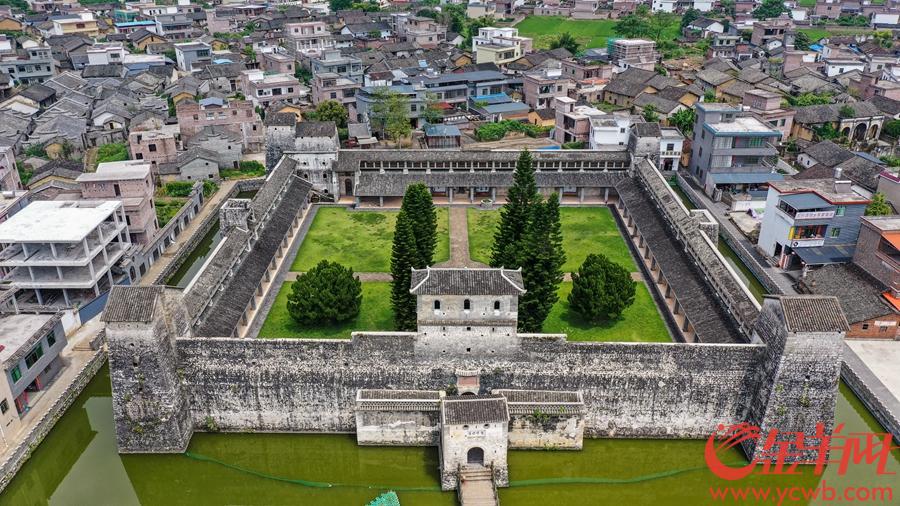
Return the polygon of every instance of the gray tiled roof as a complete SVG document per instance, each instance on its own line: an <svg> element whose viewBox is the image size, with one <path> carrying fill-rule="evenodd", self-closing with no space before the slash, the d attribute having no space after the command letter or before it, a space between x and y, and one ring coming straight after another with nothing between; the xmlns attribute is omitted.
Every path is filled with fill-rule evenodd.
<svg viewBox="0 0 900 506"><path fill-rule="evenodd" d="M827 167L833 167L848 160L854 156L852 152L843 147L836 144L829 140L826 140L810 146L804 150L804 153L811 157L817 162Z"/></svg>
<svg viewBox="0 0 900 506"><path fill-rule="evenodd" d="M336 124L332 121L304 121L296 124L296 137L333 137L336 133Z"/></svg>
<svg viewBox="0 0 900 506"><path fill-rule="evenodd" d="M505 171L490 172L486 171L472 172L464 171L452 172L412 173L404 174L399 171L393 171L382 174L376 171L363 171L359 173L356 195L362 197L385 196L402 196L410 184L423 183L430 187L484 187L507 188L513 185L513 169ZM597 171L585 172L572 171L568 172L548 171L536 172L535 178L539 188L558 188L562 186L590 187L595 188L612 186L625 176L625 169L606 172Z"/></svg>
<svg viewBox="0 0 900 506"><path fill-rule="evenodd" d="M410 399L415 400L435 400L440 398L440 391L420 390L388 390L368 389L359 391L359 398L367 400L385 399L394 400Z"/></svg>
<svg viewBox="0 0 900 506"><path fill-rule="evenodd" d="M116 285L111 288L106 307L103 312L102 321L107 322L150 322L158 299L166 288L162 286L128 286Z"/></svg>
<svg viewBox="0 0 900 506"><path fill-rule="evenodd" d="M791 332L830 332L849 331L849 326L837 298L830 296L781 296L780 301L783 309L786 322L787 330Z"/></svg>
<svg viewBox="0 0 900 506"><path fill-rule="evenodd" d="M663 217L637 178L628 178L622 180L616 187L619 195L648 245L659 265L682 308L694 328L699 341L705 343L725 343L744 342L734 319L726 310L711 288L704 280L704 276L674 234L671 226ZM743 312L752 312L755 308L736 308ZM683 240L699 240L692 237L688 237ZM691 216L685 215L684 220L691 220ZM677 205L673 201L669 205Z"/></svg>
<svg viewBox="0 0 900 506"><path fill-rule="evenodd" d="M505 398L501 396L492 395L490 396L469 396L454 398L445 398L442 404L442 423L448 425L478 424L487 423L500 423L510 421Z"/></svg>
<svg viewBox="0 0 900 506"><path fill-rule="evenodd" d="M520 270L485 268L430 268L413 270L411 280L410 293L417 295L520 295L525 293L524 285Z"/></svg>
<svg viewBox="0 0 900 506"><path fill-rule="evenodd" d="M805 291L815 294L835 296L839 302L845 316L850 323L856 323L887 315L897 314L897 311L887 304L882 295L886 288L881 282L866 273L860 268L854 264L830 264L809 271L806 277L801 280L802 287Z"/></svg>
<svg viewBox="0 0 900 506"><path fill-rule="evenodd" d="M796 108L795 121L799 123L816 125L828 122L836 122L840 120L840 109L843 107L850 107L854 113L854 117L858 117L862 118L867 117L882 116L881 111L870 102L855 102L846 104L835 104L815 105Z"/></svg>

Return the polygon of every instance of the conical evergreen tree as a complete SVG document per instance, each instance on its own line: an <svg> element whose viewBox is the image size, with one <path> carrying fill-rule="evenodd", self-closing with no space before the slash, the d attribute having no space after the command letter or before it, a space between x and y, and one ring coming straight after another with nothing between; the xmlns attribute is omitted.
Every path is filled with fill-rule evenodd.
<svg viewBox="0 0 900 506"><path fill-rule="evenodd" d="M521 249L520 243L531 218L532 211L536 204L540 202L535 179L532 156L529 151L523 150L517 162L513 184L509 189L507 195L507 202L501 209L501 221L495 233L492 254L490 263L492 267L500 267L515 268L519 267L519 256Z"/></svg>
<svg viewBox="0 0 900 506"><path fill-rule="evenodd" d="M436 211L430 191L423 183L417 183L407 187L403 200L401 209L405 211L411 222L417 246L418 260L415 264L415 268L424 268L432 264L437 241L437 220Z"/></svg>
<svg viewBox="0 0 900 506"><path fill-rule="evenodd" d="M549 228L548 235L549 240L555 260L554 261L557 269L562 277L562 269L566 261L565 251L563 245L563 239L561 227L560 206L559 194L553 192L546 202L547 219Z"/></svg>
<svg viewBox="0 0 900 506"><path fill-rule="evenodd" d="M420 260L418 255L412 222L405 211L401 210L397 218L394 235L391 260L391 301L396 329L402 331L410 331L416 329L416 299L410 292L411 276L411 270Z"/></svg>
<svg viewBox="0 0 900 506"><path fill-rule="evenodd" d="M554 216L558 222L558 201L550 202L536 205L530 222L521 243L519 263L522 267L522 274L526 292L519 300L519 330L523 332L541 332L543 324L553 306L558 299L558 288L563 278L561 259L565 259L560 248L556 247Z"/></svg>
<svg viewBox="0 0 900 506"><path fill-rule="evenodd" d="M636 285L627 269L611 261L603 255L589 254L578 271L572 275L573 281L573 287L568 297L569 307L587 321L595 323L602 323L618 319L626 308L633 304L636 291Z"/></svg>

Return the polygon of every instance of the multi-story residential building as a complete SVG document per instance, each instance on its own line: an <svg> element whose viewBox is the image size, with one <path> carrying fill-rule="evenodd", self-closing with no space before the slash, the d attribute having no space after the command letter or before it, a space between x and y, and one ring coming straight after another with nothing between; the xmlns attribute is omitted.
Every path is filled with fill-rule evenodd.
<svg viewBox="0 0 900 506"><path fill-rule="evenodd" d="M562 74L576 81L603 79L611 79L613 74L613 67L605 62L595 61L585 59L581 60L573 59L575 60L563 60L561 63Z"/></svg>
<svg viewBox="0 0 900 506"><path fill-rule="evenodd" d="M69 14L64 16L56 16L51 19L53 27L52 32L53 35L83 35L89 37L98 37L100 33L99 28L92 12L87 11Z"/></svg>
<svg viewBox="0 0 900 506"><path fill-rule="evenodd" d="M651 5L651 11L656 12L674 13L676 11L676 7L678 3L678 0L652 0Z"/></svg>
<svg viewBox="0 0 900 506"><path fill-rule="evenodd" d="M494 17L497 11L497 7L495 3L490 1L477 0L469 1L466 7L466 14L468 19L477 19L483 17Z"/></svg>
<svg viewBox="0 0 900 506"><path fill-rule="evenodd" d="M761 226L758 244L760 250L774 259L780 268L789 269L802 265L809 266L850 261L860 230L860 219L871 200L854 192L850 181L840 179L839 169L835 179L790 180L771 182L768 189L764 216Z"/></svg>
<svg viewBox="0 0 900 506"><path fill-rule="evenodd" d="M532 51L533 39L526 37L520 37L516 28L479 27L478 35L472 38L472 50L475 55L475 63L493 63L500 65L511 62Z"/></svg>
<svg viewBox="0 0 900 506"><path fill-rule="evenodd" d="M27 0L29 10L38 13L60 11L65 12L77 7L79 4L77 0Z"/></svg>
<svg viewBox="0 0 900 506"><path fill-rule="evenodd" d="M859 236L854 254L853 261L872 276L886 285L895 299L900 299L900 219L896 216L863 216L861 222Z"/></svg>
<svg viewBox="0 0 900 506"><path fill-rule="evenodd" d="M121 64L125 59L126 51L122 43L118 42L110 42L106 43L97 43L88 48L86 52L88 60L87 65L100 65Z"/></svg>
<svg viewBox="0 0 900 506"><path fill-rule="evenodd" d="M0 366L3 370L3 377L0 381L0 421L3 425L3 437L9 437L25 426L20 420L33 406L36 398L49 387L63 366L60 353L67 344L66 336L61 321L63 312L52 314L7 313L0 315ZM48 397L41 402L47 403L52 402ZM15 290L11 291L10 297L15 297Z"/></svg>
<svg viewBox="0 0 900 506"><path fill-rule="evenodd" d="M766 47L774 41L780 42L782 46L789 45L793 45L793 39L794 23L789 19L769 19L754 21L750 42L755 45L761 47Z"/></svg>
<svg viewBox="0 0 900 506"><path fill-rule="evenodd" d="M0 225L0 244L4 245L0 257L0 266L9 270L3 280L26 292L32 292L37 304L70 307L77 302L89 301L107 291L116 282L111 269L131 245L126 223L124 207L121 201L34 201Z"/></svg>
<svg viewBox="0 0 900 506"><path fill-rule="evenodd" d="M741 39L741 35L723 34L715 34L711 37L710 46L707 52L707 59L718 58L723 58L730 59L736 56L737 45Z"/></svg>
<svg viewBox="0 0 900 506"><path fill-rule="evenodd" d="M765 90L757 89L753 89L745 92L743 99L743 105L760 118L781 132L781 140L784 141L788 139L793 125L793 119L796 112L792 109L784 109L781 105L783 99L781 94Z"/></svg>
<svg viewBox="0 0 900 506"><path fill-rule="evenodd" d="M212 59L212 49L210 45L204 42L187 42L174 44L174 48L176 56L176 62L179 69L186 72L192 72L201 70L202 65L210 63Z"/></svg>
<svg viewBox="0 0 900 506"><path fill-rule="evenodd" d="M323 51L322 56L310 58L310 65L313 75L321 73L333 73L360 83L363 81L363 66L361 60L353 56L348 56L342 55L340 51L332 49Z"/></svg>
<svg viewBox="0 0 900 506"><path fill-rule="evenodd" d="M174 162L178 155L178 139L180 135L177 125L166 125L161 128L149 130L132 130L128 136L130 154L133 160L141 160L151 164L152 173L157 174L159 164Z"/></svg>
<svg viewBox="0 0 900 506"><path fill-rule="evenodd" d="M92 200L116 199L121 200L124 206L126 223L128 227L130 242L145 245L149 243L159 228L153 198L155 187L150 163L140 160L127 160L127 161L99 163L95 172L82 174L76 180L80 186L82 198Z"/></svg>
<svg viewBox="0 0 900 506"><path fill-rule="evenodd" d="M609 114L590 116L590 126L589 143L588 147L593 150L620 150L628 144L630 132L634 123L640 119L636 116L631 115Z"/></svg>
<svg viewBox="0 0 900 506"><path fill-rule="evenodd" d="M291 56L276 52L268 52L266 53L262 53L259 58L261 67L264 71L272 73L281 73L291 75L295 75L296 65L296 61Z"/></svg>
<svg viewBox="0 0 900 506"><path fill-rule="evenodd" d="M842 12L842 6L843 2L840 0L816 0L814 11L814 15L818 17L825 18L836 19L840 17Z"/></svg>
<svg viewBox="0 0 900 506"><path fill-rule="evenodd" d="M297 103L308 95L309 89L301 84L299 80L291 74L269 73L259 70L247 70L242 72L241 81L241 87L244 94L255 106L266 107L270 102L279 101L289 103Z"/></svg>
<svg viewBox="0 0 900 506"><path fill-rule="evenodd" d="M876 96L885 97L894 100L900 100L900 83L893 80L882 78L881 72L865 72L860 74L857 79L851 78L848 84L848 90L855 90L857 96L864 100L868 100Z"/></svg>
<svg viewBox="0 0 900 506"><path fill-rule="evenodd" d="M153 32L170 40L183 40L191 38L193 34L193 21L182 14L166 14L164 15L158 15L154 17L155 25Z"/></svg>
<svg viewBox="0 0 900 506"><path fill-rule="evenodd" d="M254 110L254 103L248 100L234 100L226 101L220 98L209 97L197 102L187 99L178 102L176 106L176 113L183 141L188 142L191 138L199 133L207 126L220 126L242 136L244 148L253 151L258 150L262 147L265 137L262 123Z"/></svg>
<svg viewBox="0 0 900 506"><path fill-rule="evenodd" d="M676 171L680 169L683 152L685 137L677 128L671 127L660 127L661 138L660 136L659 161L658 165L661 171Z"/></svg>
<svg viewBox="0 0 900 506"><path fill-rule="evenodd" d="M360 83L333 73L321 73L313 76L312 85L312 102L316 105L327 100L336 100L346 107L351 118L357 117L356 108L356 93L362 86Z"/></svg>
<svg viewBox="0 0 900 506"><path fill-rule="evenodd" d="M411 84L422 89L424 93L433 95L433 99L453 105L464 107L470 98L509 92L511 79L501 72L490 70L484 71L476 71L438 74L433 72L426 73L409 79Z"/></svg>
<svg viewBox="0 0 900 506"><path fill-rule="evenodd" d="M446 27L438 23L433 18L410 15L407 13L393 13L392 18L394 25L394 30L401 39L409 42L413 42L424 48L428 49L433 48L442 43L446 40Z"/></svg>
<svg viewBox="0 0 900 506"><path fill-rule="evenodd" d="M645 70L654 70L656 65L659 61L660 55L656 48L656 44L654 41L641 39L611 39L609 45L609 55L611 63L623 70L634 67Z"/></svg>
<svg viewBox="0 0 900 506"><path fill-rule="evenodd" d="M335 45L335 41L327 23L320 21L310 21L298 23L284 23L283 33L286 40L284 45L288 52L296 58L303 56L308 57L317 57L322 55L326 50L333 49Z"/></svg>
<svg viewBox="0 0 900 506"><path fill-rule="evenodd" d="M575 100L568 97L558 97L553 100L556 113L556 125L554 131L554 138L559 144L574 142L588 142L591 132L591 119L605 114L601 111L591 106L577 104Z"/></svg>
<svg viewBox="0 0 900 506"><path fill-rule="evenodd" d="M41 83L56 75L56 64L52 56L51 47L30 40L23 43L21 48L12 52L0 54L0 71L9 75L14 83L24 85Z"/></svg>
<svg viewBox="0 0 900 506"><path fill-rule="evenodd" d="M744 112L741 107L722 103L696 103L696 117L693 132L690 172L703 187L706 193L716 199L721 198L723 192L761 191L771 181L784 179L775 170L777 163L777 151L774 145L779 142L782 132L752 115Z"/></svg>
<svg viewBox="0 0 900 506"><path fill-rule="evenodd" d="M407 115L413 125L418 127L420 122L419 116L427 104L426 92L425 88L421 86L405 85L396 85L387 87L391 93L398 94L406 98L408 106L408 111ZM374 106L377 101L377 94L386 88L384 87L361 87L357 92L355 96L356 102L356 118L358 122L363 122L368 123L373 119L374 113ZM378 134L384 134L379 131Z"/></svg>
<svg viewBox="0 0 900 506"><path fill-rule="evenodd" d="M548 108L553 106L553 99L557 97L565 97L569 95L569 91L575 87L575 83L567 76L563 75L562 69L556 68L545 68L540 70L525 73L523 77L523 84L524 100L531 108L536 110Z"/></svg>

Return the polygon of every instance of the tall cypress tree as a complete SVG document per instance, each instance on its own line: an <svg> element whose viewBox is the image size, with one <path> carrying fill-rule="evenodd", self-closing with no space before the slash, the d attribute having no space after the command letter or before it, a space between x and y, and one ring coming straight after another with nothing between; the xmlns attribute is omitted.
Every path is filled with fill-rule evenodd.
<svg viewBox="0 0 900 506"><path fill-rule="evenodd" d="M397 218L394 235L391 260L391 303L394 315L395 326L397 330L406 331L416 330L416 298L410 293L411 275L411 270L420 260L418 254L412 222L405 211L401 210Z"/></svg>
<svg viewBox="0 0 900 506"><path fill-rule="evenodd" d="M507 202L501 210L501 221L495 233L491 261L491 267L499 267L516 268L521 265L519 261L519 254L521 250L521 241L526 231L533 209L540 201L535 179L532 156L529 151L523 149L517 162L513 184L509 189L507 195Z"/></svg>
<svg viewBox="0 0 900 506"><path fill-rule="evenodd" d="M522 274L526 292L519 300L519 330L523 332L541 332L543 324L558 299L558 287L563 279L562 266L565 258L561 248L561 235L558 231L559 219L558 201L555 195L545 203L539 203L534 206L533 214L521 243L519 263L522 267Z"/></svg>
<svg viewBox="0 0 900 506"><path fill-rule="evenodd" d="M436 211L430 191L423 183L417 183L407 187L403 200L401 210L405 211L411 222L417 246L418 260L415 264L415 268L423 268L432 264L437 241L437 220Z"/></svg>

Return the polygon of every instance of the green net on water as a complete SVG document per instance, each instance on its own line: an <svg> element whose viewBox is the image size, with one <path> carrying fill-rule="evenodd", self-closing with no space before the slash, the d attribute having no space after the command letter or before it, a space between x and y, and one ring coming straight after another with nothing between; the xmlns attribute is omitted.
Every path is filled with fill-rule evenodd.
<svg viewBox="0 0 900 506"><path fill-rule="evenodd" d="M373 484L352 484L336 482L326 482L284 477L266 473L221 461L215 458L191 452L184 452L185 456L194 460L216 464L243 473L266 479L313 488L356 488L376 490L390 490L402 492L441 492L441 488L437 486L406 487L400 486ZM510 480L509 487L522 487L567 484L599 484L604 485L631 484L656 480L696 471L707 469L704 465L688 468L671 470L628 478L578 477L562 477L521 480Z"/></svg>

